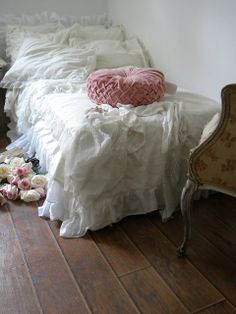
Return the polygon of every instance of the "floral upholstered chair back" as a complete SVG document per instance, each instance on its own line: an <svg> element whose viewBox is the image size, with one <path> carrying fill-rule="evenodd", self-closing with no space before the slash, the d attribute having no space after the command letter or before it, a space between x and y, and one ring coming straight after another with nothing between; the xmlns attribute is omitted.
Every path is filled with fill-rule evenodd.
<svg viewBox="0 0 236 314"><path fill-rule="evenodd" d="M236 197L236 84L226 85L222 90L222 111L218 119L214 117L204 129L202 138L199 145L191 151L189 158L189 167L188 178L182 192L181 201L181 206L184 222L184 239L178 250L180 256L186 255L186 251L191 235L191 225L190 212L192 207L194 194L198 189L209 189L219 191Z"/></svg>
<svg viewBox="0 0 236 314"><path fill-rule="evenodd" d="M222 111L220 120L218 126L209 138L208 138L194 150L190 156L189 163L189 177L196 181L200 185L206 185L212 188L223 192L227 192L230 194L236 194L236 84L228 85L222 90Z"/></svg>

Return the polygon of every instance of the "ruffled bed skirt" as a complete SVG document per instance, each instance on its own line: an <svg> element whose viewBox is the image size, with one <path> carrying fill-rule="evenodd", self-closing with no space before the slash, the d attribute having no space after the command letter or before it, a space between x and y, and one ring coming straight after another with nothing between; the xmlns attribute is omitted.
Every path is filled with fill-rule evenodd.
<svg viewBox="0 0 236 314"><path fill-rule="evenodd" d="M75 214L71 217L68 208L74 208L75 204L74 205L75 200L68 193L63 191L63 189L59 183L55 181L53 181L50 186L50 190L48 192L48 196L42 207L39 207L39 216L43 217L47 217L53 220L61 220L62 223L60 231L60 235L66 237L79 237L85 235L88 229L91 230L95 230L100 229L106 226L119 221L126 216L133 215L142 214L156 210L158 206L157 205L156 191L138 191L131 194L131 193L117 195L112 198L104 198L97 203L97 208L88 208L84 210L78 206Z"/></svg>
<svg viewBox="0 0 236 314"><path fill-rule="evenodd" d="M56 142L49 131L38 124L8 146L8 149L15 147L20 147L25 149L30 155L36 152L36 157L40 160L40 164L42 172L48 172L49 186L44 204L38 208L38 213L40 217L46 217L52 220L58 220L63 221L60 230L60 235L64 237L79 237L84 236L87 230L97 230L116 222L127 216L131 215L144 214L159 209L164 221L168 220L173 212L175 211L178 204L178 197L173 196L167 203L163 195L163 190L161 186L155 189L146 189L134 191L128 191L124 193L113 194L109 196L100 196L95 204L90 207L83 208L78 202L78 198L75 198L69 191L65 191L62 183L53 179L53 175L61 159L61 152Z"/></svg>

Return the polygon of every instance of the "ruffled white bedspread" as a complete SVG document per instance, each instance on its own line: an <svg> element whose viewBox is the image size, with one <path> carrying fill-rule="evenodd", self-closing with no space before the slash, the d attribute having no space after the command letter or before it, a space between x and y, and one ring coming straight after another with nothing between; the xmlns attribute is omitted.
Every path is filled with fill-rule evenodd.
<svg viewBox="0 0 236 314"><path fill-rule="evenodd" d="M146 106L134 107L120 105L117 109L106 105L99 106L103 110L89 110L97 106L88 99L84 86L76 87L68 84L49 81L38 81L27 87L20 94L16 91L8 92L5 110L15 123L10 133L14 131L23 135L13 142L11 146L22 146L32 153L36 151L42 167L49 174L49 183L46 201L39 209L39 215L62 220L60 235L66 237L79 237L84 235L88 229L95 230L118 221L128 215L140 214L159 209L163 220L169 219L178 206L182 189L186 179L186 158L190 149L197 144L204 126L216 112L220 110L219 104L207 98L187 92L180 92L164 97L162 101Z"/></svg>

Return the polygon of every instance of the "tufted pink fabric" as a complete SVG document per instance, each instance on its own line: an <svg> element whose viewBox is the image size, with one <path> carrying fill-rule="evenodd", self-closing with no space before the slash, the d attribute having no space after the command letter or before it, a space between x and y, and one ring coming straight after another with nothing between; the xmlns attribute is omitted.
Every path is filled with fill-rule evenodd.
<svg viewBox="0 0 236 314"><path fill-rule="evenodd" d="M150 68L122 67L124 68L110 69L104 69L98 70L90 74L87 81L88 95L92 101L98 104L109 104L115 107L118 103L125 104L131 104L136 106L149 104L159 100L164 95L166 87L165 84L164 76L160 71Z"/></svg>

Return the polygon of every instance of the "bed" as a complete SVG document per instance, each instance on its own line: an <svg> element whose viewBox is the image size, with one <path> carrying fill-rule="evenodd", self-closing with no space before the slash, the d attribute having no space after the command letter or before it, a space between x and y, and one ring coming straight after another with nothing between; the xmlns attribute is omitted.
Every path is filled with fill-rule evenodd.
<svg viewBox="0 0 236 314"><path fill-rule="evenodd" d="M60 235L64 237L81 237L89 230L96 230L112 224L129 215L144 214L158 209L163 221L170 219L179 206L181 192L186 180L187 158L190 149L197 144L204 126L220 108L218 103L210 99L179 88L175 92L168 90L161 100L148 105L138 106L119 104L115 107L105 104L97 104L91 101L87 94L86 81L89 74L98 69L123 67L127 66L144 67L150 66L148 54L137 38L127 36L123 26L110 26L110 22L104 17L76 18L45 14L30 19L30 24L24 16L23 22L8 26L6 34L7 41L6 56L12 64L0 85L8 89L6 97L5 111L11 120L9 135L12 141L9 147L23 147L31 154L35 153L40 162L42 170L48 173L49 182L46 200L38 210L39 216L62 221Z"/></svg>

